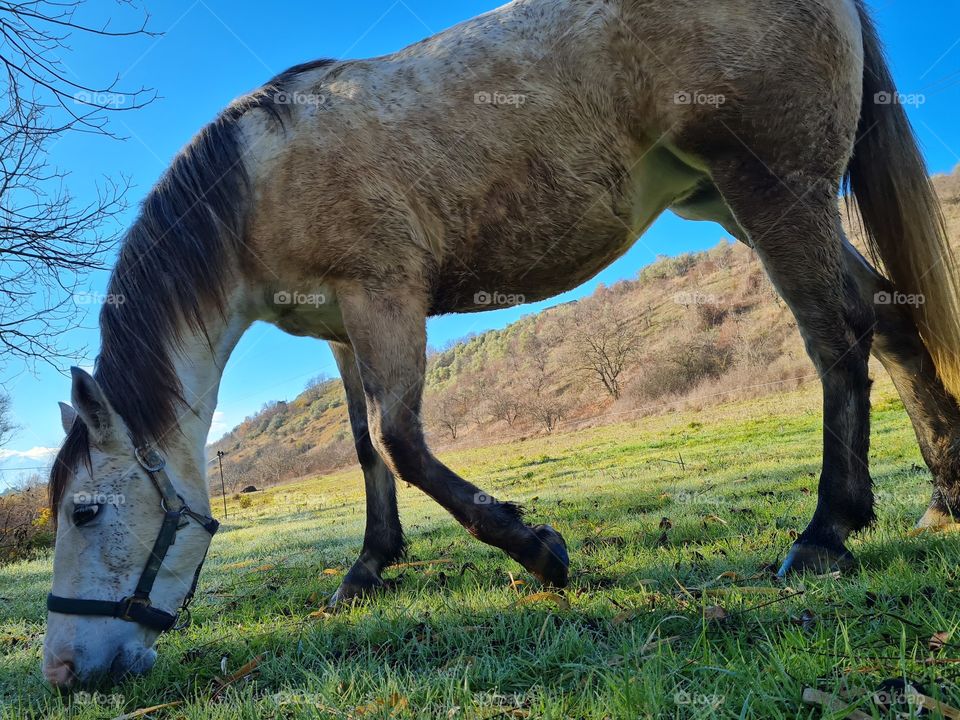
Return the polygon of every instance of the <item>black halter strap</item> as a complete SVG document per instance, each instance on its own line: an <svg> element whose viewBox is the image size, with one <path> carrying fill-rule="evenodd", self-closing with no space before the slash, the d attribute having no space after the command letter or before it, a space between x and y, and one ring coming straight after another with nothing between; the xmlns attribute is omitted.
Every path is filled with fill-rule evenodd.
<svg viewBox="0 0 960 720"><path fill-rule="evenodd" d="M143 572L132 595L117 601L113 601L66 598L49 594L47 600L47 609L53 612L78 615L105 616L137 623L160 632L186 627L189 622L189 605L195 593L206 554L197 567L189 590L177 614L161 610L151 605L150 594L168 551L175 541L178 530L185 525L185 518L194 520L212 536L220 526L216 519L193 512L176 492L165 470L165 460L156 449L147 447L136 449L136 457L141 467L145 470L161 496L160 506L164 512L164 519ZM178 622L181 614L187 615L183 623Z"/></svg>

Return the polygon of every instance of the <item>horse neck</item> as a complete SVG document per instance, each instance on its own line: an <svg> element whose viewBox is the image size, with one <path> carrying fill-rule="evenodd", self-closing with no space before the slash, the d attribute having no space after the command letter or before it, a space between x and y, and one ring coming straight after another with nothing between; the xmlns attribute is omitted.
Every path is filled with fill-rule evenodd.
<svg viewBox="0 0 960 720"><path fill-rule="evenodd" d="M238 291L229 300L222 313L214 309L205 320L204 329L184 331L176 348L170 350L176 374L180 384L184 407L178 408L178 432L170 432L167 437L167 455L178 471L180 478L202 478L203 486L197 489L199 497L206 501L206 444L216 408L219 388L223 371L228 359L240 338L251 322L243 310L242 293Z"/></svg>

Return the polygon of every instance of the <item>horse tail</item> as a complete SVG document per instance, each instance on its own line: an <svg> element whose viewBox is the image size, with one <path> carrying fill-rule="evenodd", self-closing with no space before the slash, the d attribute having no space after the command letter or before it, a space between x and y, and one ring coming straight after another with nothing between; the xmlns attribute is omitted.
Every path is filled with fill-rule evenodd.
<svg viewBox="0 0 960 720"><path fill-rule="evenodd" d="M874 261L879 259L898 292L915 296L914 313L923 340L932 357L941 381L954 397L960 399L960 308L958 304L959 283L954 255L948 243L944 216L931 182L914 133L895 86L877 30L862 0L855 0L863 29L864 62L862 110L857 133L857 143L845 179L845 187L855 199Z"/></svg>

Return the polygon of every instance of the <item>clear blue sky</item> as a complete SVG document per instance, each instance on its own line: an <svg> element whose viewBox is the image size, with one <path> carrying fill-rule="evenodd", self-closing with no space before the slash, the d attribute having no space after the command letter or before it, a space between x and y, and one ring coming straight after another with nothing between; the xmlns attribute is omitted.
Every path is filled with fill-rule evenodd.
<svg viewBox="0 0 960 720"><path fill-rule="evenodd" d="M60 141L52 150L51 161L74 174L69 185L82 198L93 182L105 175L128 174L135 184L129 199L135 203L147 192L179 148L234 97L253 88L290 65L320 57L349 58L385 54L501 4L495 0L366 0L362 2L253 2L249 0L146 0L151 29L164 32L163 37L93 43L77 37L64 60L76 77L90 83L108 81L119 72L122 85L154 87L162 97L146 109L114 116L114 130L129 138L123 142L74 137ZM947 172L960 163L960 4L950 0L873 0L871 4L883 33L901 92L926 94L926 104L909 109L933 172ZM259 323L242 340L224 375L214 436L221 434L268 401L293 398L313 375L337 373L325 343L290 337ZM430 343L439 345L472 332L501 327L531 311L591 292L597 283L632 277L658 254L672 254L714 246L725 234L719 226L685 222L665 216L628 254L594 280L553 302L487 313L434 319L429 324ZM43 449L56 447L62 438L56 401L69 398L69 379L42 365L32 374L11 366L1 384L14 398L15 419L23 428L0 455L0 468L32 466L49 461ZM86 17L93 21L111 14L118 26L137 22L138 14L107 0L90 0ZM90 308L85 328L69 334L69 344L90 348L84 365L91 366L97 349L96 308ZM107 277L103 273L91 279L89 290L103 293ZM0 487L13 478L16 473L0 472Z"/></svg>

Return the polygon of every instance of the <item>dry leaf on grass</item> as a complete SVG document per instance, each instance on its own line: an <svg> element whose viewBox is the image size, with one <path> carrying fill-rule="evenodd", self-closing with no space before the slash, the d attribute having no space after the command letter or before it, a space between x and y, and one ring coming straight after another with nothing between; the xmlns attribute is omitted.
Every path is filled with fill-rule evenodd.
<svg viewBox="0 0 960 720"><path fill-rule="evenodd" d="M332 568L327 568L322 571L322 575L330 575L330 576L343 574L341 570Z"/></svg>
<svg viewBox="0 0 960 720"><path fill-rule="evenodd" d="M728 523L724 519L714 514L710 514L712 515L707 515L704 519L705 523L709 522L713 523L717 523L726 526Z"/></svg>
<svg viewBox="0 0 960 720"><path fill-rule="evenodd" d="M722 607L718 605L715 605L704 608L703 615L706 620L717 620L717 621L726 619L728 615L727 611Z"/></svg>
<svg viewBox="0 0 960 720"><path fill-rule="evenodd" d="M836 697L813 688L807 688L803 690L802 699L803 703L810 705L817 705L823 707L833 713L837 713L846 712L849 707L847 703ZM871 720L871 716L861 711L855 709L842 716L850 720Z"/></svg>
<svg viewBox="0 0 960 720"><path fill-rule="evenodd" d="M354 709L354 714L360 716L375 714L379 715L386 709L390 709L391 716L409 707L409 702L407 698L401 695L394 693L385 699L378 698L372 702Z"/></svg>
<svg viewBox="0 0 960 720"><path fill-rule="evenodd" d="M960 659L956 658L927 658L924 662L925 665L930 666L947 665L960 664Z"/></svg>
<svg viewBox="0 0 960 720"><path fill-rule="evenodd" d="M960 720L960 710L951 706L947 705L927 696L917 693L916 697L923 708L931 712L936 713L949 720Z"/></svg>
<svg viewBox="0 0 960 720"><path fill-rule="evenodd" d="M246 560L244 561L237 562L223 566L223 569L227 570L238 569L250 566L255 562L252 560Z"/></svg>
<svg viewBox="0 0 960 720"><path fill-rule="evenodd" d="M951 633L946 631L941 631L933 634L930 639L928 644L931 652L939 652L947 645L951 637Z"/></svg>
<svg viewBox="0 0 960 720"><path fill-rule="evenodd" d="M139 709L132 712L123 714L115 717L113 720L133 720L159 711L165 709L175 707L181 705L184 701L175 701L171 702Z"/></svg>
<svg viewBox="0 0 960 720"><path fill-rule="evenodd" d="M532 595L523 597L516 601L516 605L524 605L544 601L552 601L562 610L569 610L571 606L568 600L557 593L549 592L540 592Z"/></svg>

